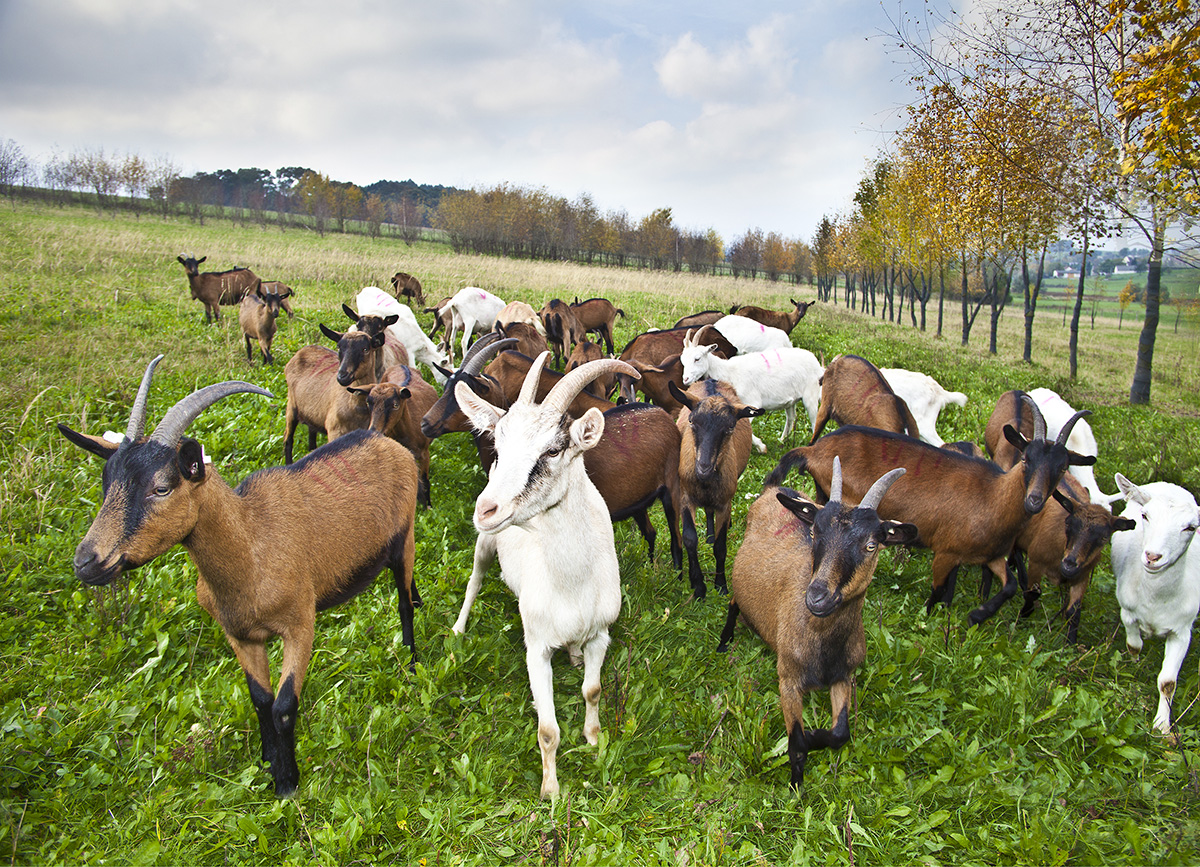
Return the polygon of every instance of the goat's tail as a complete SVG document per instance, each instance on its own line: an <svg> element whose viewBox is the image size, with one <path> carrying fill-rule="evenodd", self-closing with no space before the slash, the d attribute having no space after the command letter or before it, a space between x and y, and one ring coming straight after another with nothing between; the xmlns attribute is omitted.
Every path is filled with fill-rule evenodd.
<svg viewBox="0 0 1200 867"><path fill-rule="evenodd" d="M807 472L807 462L806 447L800 447L791 450L784 455L774 469L764 478L763 487L781 486L784 481L794 468L802 472Z"/></svg>

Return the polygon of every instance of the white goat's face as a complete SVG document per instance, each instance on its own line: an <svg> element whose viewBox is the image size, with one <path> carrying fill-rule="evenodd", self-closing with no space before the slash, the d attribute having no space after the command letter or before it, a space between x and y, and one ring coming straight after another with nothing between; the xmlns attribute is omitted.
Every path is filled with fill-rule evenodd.
<svg viewBox="0 0 1200 867"><path fill-rule="evenodd" d="M475 528L482 533L497 533L511 526L524 523L558 504L566 494L572 482L572 463L581 459L582 453L598 443L604 427L604 416L594 407L576 421L557 409L536 404L517 403L508 411L499 410L481 399L463 384L455 389L459 404L476 429L493 434L497 456L485 488L477 500L474 516Z"/></svg>
<svg viewBox="0 0 1200 867"><path fill-rule="evenodd" d="M1194 499L1182 489L1163 483L1153 483L1142 486L1134 485L1117 473L1118 486L1129 503L1122 516L1136 520L1142 532L1141 564L1149 574L1159 573L1169 568L1185 554L1195 538L1200 524L1200 512Z"/></svg>
<svg viewBox="0 0 1200 867"><path fill-rule="evenodd" d="M685 388L698 381L708 376L710 356L715 346L706 346L686 345L680 355L680 360L683 366L683 383Z"/></svg>

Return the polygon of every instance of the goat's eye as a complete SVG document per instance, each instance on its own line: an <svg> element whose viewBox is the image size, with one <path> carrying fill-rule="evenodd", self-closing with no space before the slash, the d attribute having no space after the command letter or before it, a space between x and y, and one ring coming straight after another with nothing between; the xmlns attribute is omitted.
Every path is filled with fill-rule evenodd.
<svg viewBox="0 0 1200 867"><path fill-rule="evenodd" d="M559 456L563 450L560 448L553 448L548 450L545 454L546 456L551 458Z"/></svg>
<svg viewBox="0 0 1200 867"><path fill-rule="evenodd" d="M155 497L165 497L170 493L171 489L169 485L165 484L159 484L153 489L152 494Z"/></svg>
<svg viewBox="0 0 1200 867"><path fill-rule="evenodd" d="M875 551L877 547L877 543L874 541L869 541L865 547L867 552L871 553Z"/></svg>

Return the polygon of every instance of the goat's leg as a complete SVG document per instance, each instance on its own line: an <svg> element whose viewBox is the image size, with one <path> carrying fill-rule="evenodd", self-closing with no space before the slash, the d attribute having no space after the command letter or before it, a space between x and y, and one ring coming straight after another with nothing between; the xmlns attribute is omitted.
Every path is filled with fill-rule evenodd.
<svg viewBox="0 0 1200 867"><path fill-rule="evenodd" d="M735 601L731 599L728 606L727 612L726 621L722 630L717 651L722 653L727 652L729 643L732 640L739 614L739 609Z"/></svg>
<svg viewBox="0 0 1200 867"><path fill-rule="evenodd" d="M1176 688L1178 673L1189 646L1191 638L1191 630L1190 626L1178 632L1172 632L1166 636L1163 662L1157 680L1159 699L1153 727L1164 734L1170 733L1171 723L1170 713Z"/></svg>
<svg viewBox="0 0 1200 867"><path fill-rule="evenodd" d="M1020 583L1017 575L1007 567L1007 556L1003 556L985 564L985 568L991 568L997 575L1005 574L1005 582L997 594L972 611L967 618L970 625L977 625L990 618L997 612L1004 603L1018 592Z"/></svg>
<svg viewBox="0 0 1200 867"><path fill-rule="evenodd" d="M290 399L286 403L285 417L284 460L287 465L293 464L293 454L294 436L296 428L298 424L298 410Z"/></svg>
<svg viewBox="0 0 1200 867"><path fill-rule="evenodd" d="M453 632L462 634L465 630L470 611L481 587L482 581L487 570L496 558L496 536L487 534L479 534L476 541L472 573L468 582L459 616L452 628Z"/></svg>
<svg viewBox="0 0 1200 867"><path fill-rule="evenodd" d="M784 443L792 431L795 423L796 415L796 411L795 402L788 404L785 408L785 423L783 432L780 438L780 443Z"/></svg>
<svg viewBox="0 0 1200 867"><path fill-rule="evenodd" d="M813 424L813 432L810 444L815 443L819 438L825 427L830 419L829 405L829 401L823 401L819 404L816 417Z"/></svg>
<svg viewBox="0 0 1200 867"><path fill-rule="evenodd" d="M690 505L685 503L682 509L682 543L687 552L689 571L689 579L695 599L702 600L706 597L706 587L698 556L698 536L694 519L694 510Z"/></svg>
<svg viewBox="0 0 1200 867"><path fill-rule="evenodd" d="M935 553L931 566L932 576L932 585L931 592L926 604L927 613L931 612L935 605L941 602L948 608L952 600L959 566L957 559L954 555L942 553Z"/></svg>
<svg viewBox="0 0 1200 867"><path fill-rule="evenodd" d="M541 798L557 798L559 789L556 772L556 753L560 738L560 732L556 721L553 694L551 658L553 649L537 641L526 630L525 637L527 648L527 667L534 704L538 719L538 740L541 756L543 773L541 791Z"/></svg>
<svg viewBox="0 0 1200 867"><path fill-rule="evenodd" d="M414 608L419 602L419 594L416 589L413 575L415 554L414 528L410 525L400 546L400 550L392 557L391 568L397 592L398 607L402 628L402 642L410 649L410 671L415 665Z"/></svg>
<svg viewBox="0 0 1200 867"><path fill-rule="evenodd" d="M586 742L593 745L598 743L600 730L599 713L599 700L601 693L601 670L611 638L605 629L582 647L584 668L582 691L585 702L585 717L583 733Z"/></svg>
<svg viewBox="0 0 1200 867"><path fill-rule="evenodd" d="M668 528L671 556L673 567L678 570L682 568L682 550L679 533L679 517L676 508L678 497L677 490L673 497L671 490L665 487L660 497Z"/></svg>
<svg viewBox="0 0 1200 867"><path fill-rule="evenodd" d="M803 692L795 678L781 678L779 682L780 686L780 702L788 738L788 751L790 770L790 785L797 790L802 786L808 750L803 724Z"/></svg>
<svg viewBox="0 0 1200 867"><path fill-rule="evenodd" d="M726 577L726 561L728 529L731 522L732 503L726 503L717 516L716 521L717 530L713 544L714 557L716 566L714 585L719 593L724 594L728 592Z"/></svg>
<svg viewBox="0 0 1200 867"><path fill-rule="evenodd" d="M655 542L657 533L649 518L648 510L643 510L633 514L632 517L648 546L648 559L653 561L654 557Z"/></svg>
<svg viewBox="0 0 1200 867"><path fill-rule="evenodd" d="M244 334L245 346L248 362L252 363L253 359L252 352L252 348L250 335Z"/></svg>
<svg viewBox="0 0 1200 867"><path fill-rule="evenodd" d="M265 766L270 767L274 765L278 751L278 740L272 714L275 697L271 687L269 663L265 647L262 643L240 642L227 634L227 638L244 672L251 699L259 721L261 745L261 760Z"/></svg>
<svg viewBox="0 0 1200 867"><path fill-rule="evenodd" d="M1070 644L1076 644L1082 609L1082 599L1090 583L1090 573L1069 586L1067 601L1064 606L1063 615L1067 622L1067 639Z"/></svg>
<svg viewBox="0 0 1200 867"><path fill-rule="evenodd" d="M280 672L279 688L272 707L272 717L278 739L277 761L272 763L271 771L275 781L275 792L277 797L285 797L295 792L299 781L299 773L295 753L295 730L299 712L299 700L307 667L311 657L315 609L306 620L295 625L282 635L283 647L283 657Z"/></svg>

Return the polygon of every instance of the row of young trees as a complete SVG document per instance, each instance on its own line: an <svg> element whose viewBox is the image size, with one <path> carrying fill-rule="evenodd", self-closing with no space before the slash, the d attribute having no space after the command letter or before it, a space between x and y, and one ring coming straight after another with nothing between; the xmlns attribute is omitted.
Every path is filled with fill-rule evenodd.
<svg viewBox="0 0 1200 867"><path fill-rule="evenodd" d="M840 274L846 304L877 313L892 319L902 315L906 299L911 323L925 329L927 303L937 294L937 331L941 334L947 298L958 301L964 345L979 312L989 310L991 351L996 351L996 325L1008 300L1022 299L1025 328L1024 358L1031 361L1033 327L1049 247L1060 239L1071 239L1084 254L1071 322L1070 374L1076 377L1078 331L1090 245L1118 226L1142 232L1151 251L1145 293L1146 312L1130 397L1132 403L1149 402L1152 357L1161 299L1161 268L1172 230L1185 242L1200 205L1200 154L1196 150L1200 109L1200 19L1185 0L1007 0L990 10L977 8L970 19L906 20L897 25L897 35L918 66L913 78L921 94L893 145L862 178L849 214L823 220L813 241L816 282L823 298L835 298Z"/></svg>

